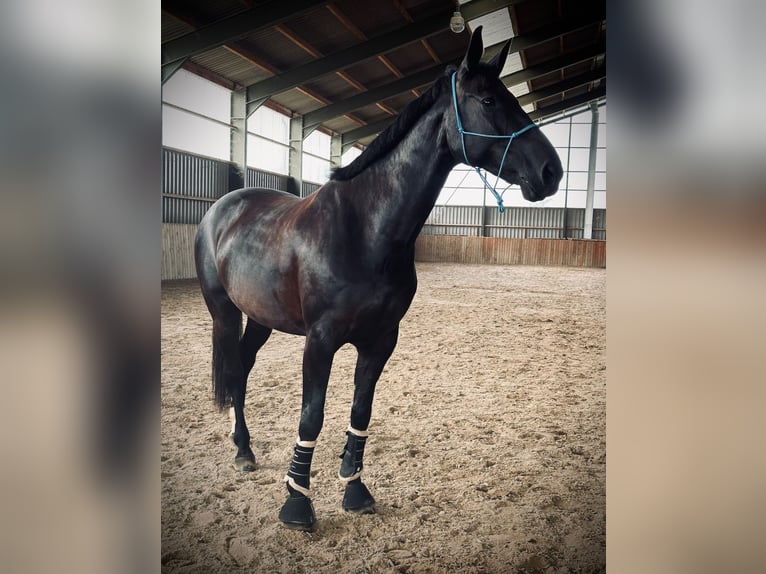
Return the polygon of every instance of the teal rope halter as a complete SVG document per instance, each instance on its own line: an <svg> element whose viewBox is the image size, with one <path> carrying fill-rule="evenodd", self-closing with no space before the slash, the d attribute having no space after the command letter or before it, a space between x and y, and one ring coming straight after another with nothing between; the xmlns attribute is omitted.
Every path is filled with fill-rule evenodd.
<svg viewBox="0 0 766 574"><path fill-rule="evenodd" d="M498 205L498 209L501 214L504 210L502 195L505 190L501 193L497 193L496 186L500 179L499 175L497 176L494 187L490 184L477 166L471 164L467 156L465 144L465 136L467 135L495 139L508 139L507 144L501 162L498 174L502 173L505 160L512 141L519 136L533 128L539 127L533 123L509 135L492 135L466 131L463 127L458 108L456 89L456 76L457 72L453 72L451 78L452 96L456 118L457 129L461 138L461 144L465 162L468 165L474 168L481 179L496 199Z"/></svg>

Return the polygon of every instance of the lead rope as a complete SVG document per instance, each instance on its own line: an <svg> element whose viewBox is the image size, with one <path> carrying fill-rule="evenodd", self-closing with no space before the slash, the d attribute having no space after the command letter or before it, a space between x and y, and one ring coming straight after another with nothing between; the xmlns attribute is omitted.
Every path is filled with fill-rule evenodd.
<svg viewBox="0 0 766 574"><path fill-rule="evenodd" d="M504 213L503 195L510 185L504 189L502 193L497 192L496 188L500 178L499 174L496 178L495 185L491 185L478 166L473 165L468 158L465 145L465 136L468 135L493 139L508 139L507 144L502 157L498 174L502 173L505 160L512 141L519 136L533 128L539 127L533 122L510 135L492 135L466 131L463 127L458 108L456 89L456 76L457 72L453 72L451 78L452 96L456 119L457 129L461 138L461 145L464 157L465 163L474 169L484 183L496 199L500 213Z"/></svg>

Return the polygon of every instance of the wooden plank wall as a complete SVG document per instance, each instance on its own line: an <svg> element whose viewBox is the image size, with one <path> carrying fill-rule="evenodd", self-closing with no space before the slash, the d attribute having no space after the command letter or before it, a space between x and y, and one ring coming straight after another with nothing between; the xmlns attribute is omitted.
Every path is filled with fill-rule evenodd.
<svg viewBox="0 0 766 574"><path fill-rule="evenodd" d="M162 223L162 255L161 280L196 278L196 271L194 261L194 241L198 225L192 224Z"/></svg>
<svg viewBox="0 0 766 574"><path fill-rule="evenodd" d="M416 244L416 261L429 262L444 262L516 265L520 264L537 265L553 265L606 268L606 241L599 240L494 238L467 236L433 235L419 235Z"/></svg>

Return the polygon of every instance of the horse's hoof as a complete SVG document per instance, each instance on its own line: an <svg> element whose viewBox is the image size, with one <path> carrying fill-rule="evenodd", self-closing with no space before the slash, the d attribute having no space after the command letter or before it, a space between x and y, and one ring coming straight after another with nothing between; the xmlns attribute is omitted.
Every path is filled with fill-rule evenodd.
<svg viewBox="0 0 766 574"><path fill-rule="evenodd" d="M310 498L303 496L289 496L281 509L278 517L285 527L295 530L306 531L312 531L316 521L315 513Z"/></svg>
<svg viewBox="0 0 766 574"><path fill-rule="evenodd" d="M367 488L359 478L348 483L346 487L342 503L343 510L358 514L375 514L374 508L375 500Z"/></svg>
<svg viewBox="0 0 766 574"><path fill-rule="evenodd" d="M237 471L244 472L251 472L256 470L256 465L255 456L251 454L252 455L247 455L235 457L234 466Z"/></svg>

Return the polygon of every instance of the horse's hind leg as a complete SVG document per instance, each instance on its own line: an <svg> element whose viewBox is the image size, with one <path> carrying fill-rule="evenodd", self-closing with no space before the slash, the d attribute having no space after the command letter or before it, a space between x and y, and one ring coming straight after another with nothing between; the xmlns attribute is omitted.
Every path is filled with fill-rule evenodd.
<svg viewBox="0 0 766 574"><path fill-rule="evenodd" d="M236 424L233 438L237 448L237 454L235 458L235 468L242 471L255 471L255 458L250 446L250 437L244 419L244 403L247 373L241 351L242 313L221 289L207 289L203 288L203 294L213 320L212 337L213 357L212 355L214 399L218 407L223 409L229 406L234 407ZM248 363L252 368L252 361L247 353Z"/></svg>
<svg viewBox="0 0 766 574"><path fill-rule="evenodd" d="M265 344L271 334L272 330L248 318L244 333L239 341L239 357L242 368L242 378L237 380L231 390L231 398L235 421L232 434L232 438L238 449L237 455L235 459L235 467L241 471L250 471L255 470L255 458L250 446L250 435L244 418L244 405L246 392L247 378L254 365L257 351Z"/></svg>
<svg viewBox="0 0 766 574"><path fill-rule="evenodd" d="M341 456L342 460L338 476L347 485L341 506L347 511L362 514L374 513L375 500L361 479L365 446L369 434L367 430L370 422L373 400L376 384L385 365L393 352L398 339L398 328L380 338L372 345L358 346L358 356L354 379L355 388L349 427L347 431L347 443Z"/></svg>

